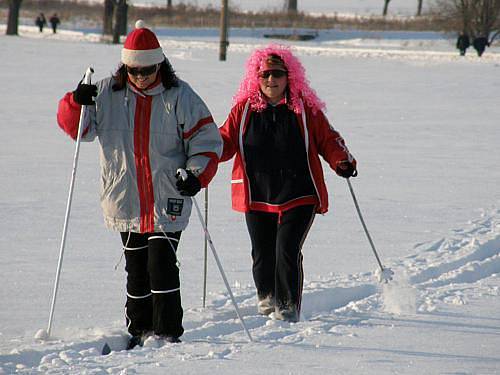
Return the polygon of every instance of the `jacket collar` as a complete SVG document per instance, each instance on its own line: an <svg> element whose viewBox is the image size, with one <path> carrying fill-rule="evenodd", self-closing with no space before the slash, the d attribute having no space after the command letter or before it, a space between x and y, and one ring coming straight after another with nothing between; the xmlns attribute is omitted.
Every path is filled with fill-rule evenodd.
<svg viewBox="0 0 500 375"><path fill-rule="evenodd" d="M146 89L141 89L134 85L131 81L127 79L127 85L130 90L138 95L142 96L142 97L158 95L165 91L165 88L162 83L160 77L159 73L156 81Z"/></svg>

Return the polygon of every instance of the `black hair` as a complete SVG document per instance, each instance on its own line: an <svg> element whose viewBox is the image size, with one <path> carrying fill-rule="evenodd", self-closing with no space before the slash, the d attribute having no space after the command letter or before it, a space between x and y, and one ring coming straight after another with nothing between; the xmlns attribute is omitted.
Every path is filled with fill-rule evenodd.
<svg viewBox="0 0 500 375"><path fill-rule="evenodd" d="M166 57L160 65L159 72L163 86L167 89L174 87L178 87L179 83L176 74L167 58ZM113 76L115 82L112 86L113 91L118 91L124 89L127 81L127 72L126 65L122 63L117 70Z"/></svg>

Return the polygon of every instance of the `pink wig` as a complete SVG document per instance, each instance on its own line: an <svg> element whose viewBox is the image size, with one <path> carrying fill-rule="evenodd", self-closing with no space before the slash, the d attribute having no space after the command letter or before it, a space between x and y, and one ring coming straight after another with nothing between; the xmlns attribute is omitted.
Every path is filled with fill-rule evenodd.
<svg viewBox="0 0 500 375"><path fill-rule="evenodd" d="M256 111L261 111L265 109L267 105L264 95L261 93L259 84L258 73L266 59L271 55L277 55L282 59L288 72L288 95L287 100L289 108L297 114L301 112L300 99L302 99L307 106L311 107L313 113L325 109L325 103L318 98L315 92L309 85L309 83L305 76L305 72L304 68L298 59L292 53L289 47L276 44L271 44L264 48L256 49L250 56L246 63L246 70L245 75L236 94L233 98L233 104L243 103L249 100L251 108Z"/></svg>

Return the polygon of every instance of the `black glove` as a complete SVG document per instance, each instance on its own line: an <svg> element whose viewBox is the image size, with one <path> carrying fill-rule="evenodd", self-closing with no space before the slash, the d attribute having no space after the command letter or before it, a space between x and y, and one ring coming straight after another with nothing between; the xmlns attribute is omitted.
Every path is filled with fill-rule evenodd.
<svg viewBox="0 0 500 375"><path fill-rule="evenodd" d="M176 186L182 196L194 196L199 192L201 188L201 184L198 178L190 171L186 169L187 177L184 181L179 173L176 176L177 179Z"/></svg>
<svg viewBox="0 0 500 375"><path fill-rule="evenodd" d="M345 178L356 177L358 173L354 164L347 160L345 160L338 163L336 169L336 173L340 176Z"/></svg>
<svg viewBox="0 0 500 375"><path fill-rule="evenodd" d="M91 105L95 104L92 97L97 96L97 86L90 84L85 84L81 80L74 92L73 90L73 98L75 102L81 105Z"/></svg>

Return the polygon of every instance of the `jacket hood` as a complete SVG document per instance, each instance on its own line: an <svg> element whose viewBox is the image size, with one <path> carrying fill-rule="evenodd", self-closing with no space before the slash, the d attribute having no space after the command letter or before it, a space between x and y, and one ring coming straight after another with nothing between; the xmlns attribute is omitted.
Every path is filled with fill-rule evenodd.
<svg viewBox="0 0 500 375"><path fill-rule="evenodd" d="M236 94L233 98L233 105L248 101L249 99L251 108L256 111L261 111L266 108L267 102L263 94L261 93L257 74L266 58L272 54L279 56L283 60L288 73L288 107L297 114L301 112L300 98L311 108L314 114L319 110L325 110L325 103L318 98L316 93L309 85L309 83L305 76L305 70L300 61L292 54L291 49L287 46L275 44L271 44L264 48L256 49L250 56L246 63L246 71L244 77Z"/></svg>

